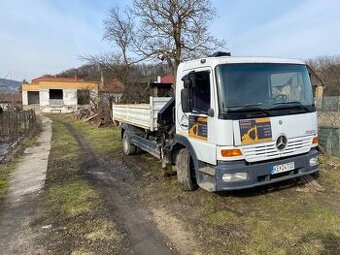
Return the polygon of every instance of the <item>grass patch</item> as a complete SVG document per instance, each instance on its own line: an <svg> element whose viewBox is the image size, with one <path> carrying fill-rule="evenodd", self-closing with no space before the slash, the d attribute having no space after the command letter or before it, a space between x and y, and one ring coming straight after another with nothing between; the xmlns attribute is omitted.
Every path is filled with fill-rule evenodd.
<svg viewBox="0 0 340 255"><path fill-rule="evenodd" d="M218 226L229 224L236 224L240 222L242 220L236 214L230 211L224 210L216 212L207 215L207 222Z"/></svg>
<svg viewBox="0 0 340 255"><path fill-rule="evenodd" d="M317 193L309 194L298 192L293 189L287 190L283 190L279 192L274 192L256 196L228 197L206 193L198 205L194 206L193 210L201 210L200 218L204 219L206 228L212 228L216 230L214 233L222 234L225 238L215 237L217 241L212 249L219 255L223 250L216 248L220 246L228 247L231 254L239 254L240 249L246 254L336 254L340 247L340 218L338 213L333 209L321 203ZM329 240L325 237L331 237ZM222 209L227 206L228 208Z"/></svg>
<svg viewBox="0 0 340 255"><path fill-rule="evenodd" d="M94 150L103 156L108 157L117 157L117 155L121 153L120 131L119 128L113 127L114 126L108 127L102 127L98 128L91 125L80 120L75 120L71 115L59 114L50 114L49 117L53 120L57 122L63 122L70 123L79 131L84 135L91 145Z"/></svg>
<svg viewBox="0 0 340 255"><path fill-rule="evenodd" d="M330 156L322 155L320 156L321 168L321 172L319 182L329 189L333 189L339 191L340 191L340 158Z"/></svg>
<svg viewBox="0 0 340 255"><path fill-rule="evenodd" d="M55 185L50 188L49 193L49 198L47 204L51 211L57 215L63 215L67 217L73 217L78 216L82 214L91 213L98 204L98 195L89 185L86 181L82 180L60 185Z"/></svg>
<svg viewBox="0 0 340 255"><path fill-rule="evenodd" d="M104 156L116 156L117 152L121 153L121 144L119 139L120 131L118 128L108 127L100 128L96 128L92 127L80 122L76 122L75 127L80 130L90 143L95 151L99 153Z"/></svg>
<svg viewBox="0 0 340 255"><path fill-rule="evenodd" d="M11 172L15 170L18 164L19 160L15 160L13 161L7 162L0 164L0 206L2 202L8 185L10 174Z"/></svg>
<svg viewBox="0 0 340 255"><path fill-rule="evenodd" d="M64 229L64 231L58 231L48 237L49 240L44 240L48 245L48 249L53 251L57 254L119 254L120 244L122 239L116 228L115 224L110 217L104 206L99 194L89 183L84 174L84 159L75 140L70 134L65 126L57 120L53 122L53 133L47 173L44 200L44 215L42 221L43 224L52 225L53 229Z"/></svg>
<svg viewBox="0 0 340 255"><path fill-rule="evenodd" d="M68 132L64 125L60 123L54 122L52 126L52 133L51 150L49 158L48 167L48 173L46 178L47 186L56 183L56 184L63 183L68 181L72 182L74 178L75 179L79 178L80 170L80 163L79 161L81 156L78 148L78 144L72 136L68 134Z"/></svg>
<svg viewBox="0 0 340 255"><path fill-rule="evenodd" d="M327 235L331 234L338 235L339 228L337 229L340 223L338 215L328 208L322 206L316 202L309 201L302 211L299 204L297 204L289 209L282 211L278 210L272 210L269 216L270 218L258 216L259 217L248 217L244 222L250 226L251 241L250 244L247 248L248 252L254 252L258 254L320 254L324 252L332 253L336 250L326 250L327 248L324 244L324 240L320 239L316 239L314 242L310 242L304 237L318 233L321 235Z"/></svg>

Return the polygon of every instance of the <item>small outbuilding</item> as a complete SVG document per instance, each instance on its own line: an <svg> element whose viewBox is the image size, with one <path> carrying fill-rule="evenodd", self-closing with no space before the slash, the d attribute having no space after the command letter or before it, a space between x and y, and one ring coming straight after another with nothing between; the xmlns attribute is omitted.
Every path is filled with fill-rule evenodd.
<svg viewBox="0 0 340 255"><path fill-rule="evenodd" d="M99 90L101 100L105 101L103 102L119 103L121 100L125 90L125 86L124 85L119 79L115 78L113 78L113 79ZM111 110L111 105L110 108Z"/></svg>
<svg viewBox="0 0 340 255"><path fill-rule="evenodd" d="M0 106L3 110L12 109L21 109L22 107L22 97L20 92L1 92L0 95Z"/></svg>
<svg viewBox="0 0 340 255"><path fill-rule="evenodd" d="M149 83L149 85L152 91L152 96L157 97L168 96L172 94L173 94L172 88L173 82L174 84L174 79L173 75L169 74L168 75L161 77L162 76L158 76L156 81Z"/></svg>

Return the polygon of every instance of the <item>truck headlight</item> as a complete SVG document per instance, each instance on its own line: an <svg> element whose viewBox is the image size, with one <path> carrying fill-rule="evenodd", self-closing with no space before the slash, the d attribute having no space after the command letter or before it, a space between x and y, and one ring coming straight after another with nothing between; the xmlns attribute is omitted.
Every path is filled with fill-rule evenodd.
<svg viewBox="0 0 340 255"><path fill-rule="evenodd" d="M319 165L319 161L318 157L312 157L311 159L310 157L309 163L311 167L318 165Z"/></svg>
<svg viewBox="0 0 340 255"><path fill-rule="evenodd" d="M245 172L240 172L238 173L234 173L230 174L228 173L223 175L222 178L224 182L231 182L242 181L247 180L248 176L249 175Z"/></svg>

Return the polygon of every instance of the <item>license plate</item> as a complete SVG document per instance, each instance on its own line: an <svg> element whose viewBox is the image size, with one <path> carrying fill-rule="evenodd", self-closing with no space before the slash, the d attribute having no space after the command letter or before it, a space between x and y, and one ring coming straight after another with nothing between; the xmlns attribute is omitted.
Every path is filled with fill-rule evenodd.
<svg viewBox="0 0 340 255"><path fill-rule="evenodd" d="M271 174L275 174L285 172L290 171L295 169L295 163L293 162L288 163L279 165L272 166L271 170Z"/></svg>

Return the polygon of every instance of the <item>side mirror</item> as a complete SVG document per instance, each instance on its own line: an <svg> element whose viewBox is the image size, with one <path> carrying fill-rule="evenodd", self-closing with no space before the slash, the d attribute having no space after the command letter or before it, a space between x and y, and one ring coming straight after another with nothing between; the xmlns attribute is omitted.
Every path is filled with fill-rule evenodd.
<svg viewBox="0 0 340 255"><path fill-rule="evenodd" d="M194 87L196 86L196 82L195 73L196 72L192 71L191 72L184 76L182 79L184 87L185 88L189 88Z"/></svg>
<svg viewBox="0 0 340 255"><path fill-rule="evenodd" d="M190 79L190 78L187 74L186 76L182 78L184 88L188 88L192 87L192 79Z"/></svg>
<svg viewBox="0 0 340 255"><path fill-rule="evenodd" d="M184 113L191 112L192 110L192 104L191 89L189 88L185 88L181 90L181 100L182 110Z"/></svg>

